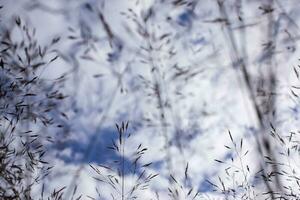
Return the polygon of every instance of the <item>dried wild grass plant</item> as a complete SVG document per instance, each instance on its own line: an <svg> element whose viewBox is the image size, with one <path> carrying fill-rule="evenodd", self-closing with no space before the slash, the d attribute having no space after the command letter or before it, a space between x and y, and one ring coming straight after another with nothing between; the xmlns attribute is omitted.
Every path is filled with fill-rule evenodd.
<svg viewBox="0 0 300 200"><path fill-rule="evenodd" d="M197 188L198 187L193 187L190 182L191 182L191 177L189 177L189 171L188 173L189 168L189 164L187 162L184 173L184 178L182 181L175 178L174 175L170 175L170 180L171 186L168 187L168 194L171 200L195 200L199 199L200 194Z"/></svg>
<svg viewBox="0 0 300 200"><path fill-rule="evenodd" d="M16 17L14 22L7 26L3 25L0 32L0 139L0 199L12 199L19 200L34 199L32 192L34 187L44 187L43 180L49 175L50 171L53 167L49 161L45 158L48 144L55 142L50 132L63 128L61 122L65 120L66 116L61 110L61 101L67 97L59 91L60 87L64 80L63 76L54 80L44 78L43 73L47 67L51 65L58 57L55 53L55 44L59 42L59 38L54 38L47 46L40 46L35 37L35 30L26 25L19 17ZM48 199L60 199L61 190L53 192ZM41 199L45 198L42 190Z"/></svg>
<svg viewBox="0 0 300 200"><path fill-rule="evenodd" d="M147 169L152 163L141 164L142 156L146 153L147 149L140 144L138 146L135 150L128 155L126 151L128 151L127 141L130 139L131 134L128 130L129 122L122 122L120 125L116 124L118 137L118 141L112 141L112 145L107 148L119 155L117 159L113 160L110 165L90 165L94 172L96 172L96 176L93 178L100 183L103 183L107 185L114 191L110 194L113 200L114 199L128 200L133 199L145 199L139 195L141 191L147 190L149 188L149 184L151 180L158 176L158 174L147 173ZM128 182L128 177L134 179ZM100 199L102 195L97 191ZM128 163L124 160L128 159L130 161ZM127 176L127 172L129 175Z"/></svg>
<svg viewBox="0 0 300 200"><path fill-rule="evenodd" d="M243 138L239 142L235 142L230 131L228 131L231 143L230 145L224 145L227 151L228 151L227 155L224 160L215 159L216 162L226 167L224 175L218 176L218 183L214 183L210 180L206 180L213 188L214 191L219 192L227 199L246 199L250 200L253 199L257 199L257 191L255 190L255 186L254 182L257 181L257 176L260 172L255 173L253 174L248 164L244 163L250 150L245 149L243 145Z"/></svg>

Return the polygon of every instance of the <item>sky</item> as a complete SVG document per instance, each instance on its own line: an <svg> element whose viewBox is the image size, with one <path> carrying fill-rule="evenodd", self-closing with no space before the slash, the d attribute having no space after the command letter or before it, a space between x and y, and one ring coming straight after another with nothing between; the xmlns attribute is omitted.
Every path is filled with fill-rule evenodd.
<svg viewBox="0 0 300 200"><path fill-rule="evenodd" d="M297 89L291 87L299 84L293 68L298 66L299 4L296 0L274 0L273 22L272 31L268 31L269 15L264 13L269 1L240 1L228 0L224 1L227 19L215 0L192 1L188 0L181 5L169 0L48 0L1 0L0 4L4 6L1 12L1 26L9 27L19 15L23 22L36 30L36 38L41 45L46 45L54 38L60 38L52 53L60 57L45 68L42 74L44 78L51 80L65 74L67 77L61 89L68 97L61 106L68 119L63 121L65 126L61 131L52 130L56 143L50 146L47 157L55 166L46 182L50 191L53 187L73 186L78 185L78 193L96 198L96 187L101 191L104 199L111 199L110 194L113 190L108 185L95 181L96 174L89 165L107 165L121 156L107 148L113 142L119 140L116 125L124 121L130 121L128 130L131 134L126 141L125 165L130 166L132 155L141 143L147 150L140 163L152 163L148 169L151 174L160 174L150 182L149 189L141 193L144 199L155 199L156 191L162 199L170 199L167 188L177 185L168 179L170 174L183 183L188 162L188 179L185 190L192 186L195 190L200 192L199 199L225 199L206 180L219 184L219 177L225 177L224 181L230 185L232 180L225 174L227 165L214 161L221 160L229 161L237 155L224 146L232 145L228 131L232 134L233 139L238 142L243 138L244 146L241 155L249 149L250 153L243 157L243 166L248 165L252 170L247 177L253 182L251 173L259 170L259 165L255 137L261 130L241 68L241 59L246 64L257 99L261 106L268 101L259 87L271 71L276 75L276 91L271 91L277 96L275 101L276 115L271 121L282 135L286 136L292 131L297 132L299 109L299 100L291 91L297 94ZM272 64L268 64L270 56L267 51L270 38L274 41L272 52ZM130 184L136 178L131 172L127 171L124 179ZM274 142L273 147L280 150L280 145ZM242 165L237 158L233 165ZM243 179L242 174L237 174L237 180ZM21 37L16 32L15 39ZM103 173L110 173L103 168ZM238 2L242 2L239 8Z"/></svg>

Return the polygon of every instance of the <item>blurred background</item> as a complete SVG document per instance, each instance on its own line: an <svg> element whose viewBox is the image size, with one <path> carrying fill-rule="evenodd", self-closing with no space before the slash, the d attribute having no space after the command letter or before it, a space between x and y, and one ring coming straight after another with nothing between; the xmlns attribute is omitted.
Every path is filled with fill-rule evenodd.
<svg viewBox="0 0 300 200"><path fill-rule="evenodd" d="M50 173L30 190L35 200L42 190L49 193L54 189L66 186L64 198L69 199L75 189L82 199L131 199L129 186L136 178L130 168L134 153L140 144L148 150L138 160L141 174L145 163L149 174L160 174L147 183L147 188L137 192L137 199L222 199L275 199L277 195L283 195L288 199L299 198L298 176L299 114L299 30L300 5L298 0L140 0L1 0L0 20L1 34L1 58L8 70L11 66L36 67L36 71L25 74L29 81L39 76L39 86L30 88L37 94L27 93L21 97L24 101L45 103L34 105L38 112L49 113L47 125L30 122L17 125L17 129L51 137L51 142L43 144L46 149L44 159L52 166ZM95 179L97 175L91 166L100 166L102 177L111 170L102 166L109 166L113 163L122 167L116 174L127 184L118 183L117 189L109 183ZM37 54L46 61L40 62L28 58L26 44L34 46ZM127 136L117 145L120 136L117 126L121 126L128 121ZM51 104L56 111L47 112L50 102L44 102L44 96L48 98L52 95L61 101ZM4 105L9 100L1 100L1 120L9 116ZM5 53L8 40L16 45L9 55ZM125 146L123 151L109 148L114 142L117 147ZM17 79L22 70L10 77ZM1 78L1 87L5 85L5 79Z"/></svg>

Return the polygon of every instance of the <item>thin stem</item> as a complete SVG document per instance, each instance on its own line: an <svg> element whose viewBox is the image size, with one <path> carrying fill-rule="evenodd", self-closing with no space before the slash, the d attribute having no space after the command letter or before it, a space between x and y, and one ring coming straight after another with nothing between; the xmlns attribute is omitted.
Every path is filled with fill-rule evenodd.
<svg viewBox="0 0 300 200"><path fill-rule="evenodd" d="M124 176L125 164L124 165L125 157L125 142L123 133L121 136L122 153L122 172L121 176L122 180L122 192L121 190L122 194L122 200L124 200L124 196L125 184Z"/></svg>

